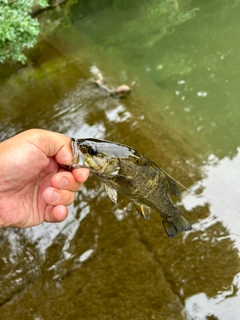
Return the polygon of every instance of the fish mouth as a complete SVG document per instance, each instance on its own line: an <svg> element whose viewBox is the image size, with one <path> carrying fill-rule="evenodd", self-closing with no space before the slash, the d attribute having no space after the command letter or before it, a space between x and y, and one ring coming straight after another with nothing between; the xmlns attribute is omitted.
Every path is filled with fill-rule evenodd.
<svg viewBox="0 0 240 320"><path fill-rule="evenodd" d="M72 166L75 168L86 167L84 159L84 157L83 153L79 150L78 145L78 143L76 139L72 138L71 140L72 154L73 152Z"/></svg>

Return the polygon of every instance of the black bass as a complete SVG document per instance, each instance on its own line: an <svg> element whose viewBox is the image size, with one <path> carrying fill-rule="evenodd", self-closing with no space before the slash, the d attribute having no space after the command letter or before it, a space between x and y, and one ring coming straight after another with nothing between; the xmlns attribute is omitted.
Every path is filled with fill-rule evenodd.
<svg viewBox="0 0 240 320"><path fill-rule="evenodd" d="M190 224L182 213L173 203L169 195L170 194L178 196L179 192L174 180L167 174L163 171L153 162L131 147L124 145L108 141L95 139L72 139L73 160L71 167L76 168L83 167L88 168L100 178L105 185L106 191L111 200L115 203L117 202L117 192L121 193L131 200L134 204L138 213L145 218L149 218L150 208L158 212L161 216L164 229L169 237L173 237L180 231L188 231L192 229Z"/></svg>

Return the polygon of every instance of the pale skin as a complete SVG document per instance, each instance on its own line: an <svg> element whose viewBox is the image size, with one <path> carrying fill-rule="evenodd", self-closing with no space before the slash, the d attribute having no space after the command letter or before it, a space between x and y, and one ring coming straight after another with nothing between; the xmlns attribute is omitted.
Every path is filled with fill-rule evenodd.
<svg viewBox="0 0 240 320"><path fill-rule="evenodd" d="M9 226L23 228L35 226L45 222L62 222L68 217L68 206L74 201L76 193L87 179L89 174L89 170L84 168L75 169L71 172L62 169L61 165L70 165L72 160L72 151L70 145L70 138L62 134L40 129L30 129L0 143L0 227L5 227Z"/></svg>

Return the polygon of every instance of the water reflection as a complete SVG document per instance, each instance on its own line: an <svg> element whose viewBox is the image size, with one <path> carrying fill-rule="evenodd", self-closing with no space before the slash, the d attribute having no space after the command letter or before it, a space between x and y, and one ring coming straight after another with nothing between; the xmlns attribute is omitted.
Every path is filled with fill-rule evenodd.
<svg viewBox="0 0 240 320"><path fill-rule="evenodd" d="M238 248L238 255L240 248L240 233L239 229L240 221L239 198L240 192L239 172L240 160L240 151L238 147L237 154L231 159L227 157L220 160L211 155L207 164L203 169L205 177L200 184L193 187L191 191L201 190L198 196L191 194L184 195L182 201L187 210L193 210L197 207L201 207L207 204L210 212L210 217L200 220L193 225L194 229L200 230L202 239L209 241L207 230L212 229L214 233L220 235L214 240L220 244L223 249L223 242L229 242L233 248ZM186 311L188 315L188 319L204 319L208 315L213 314L218 318L224 320L230 318L236 320L239 318L240 306L240 299L238 293L240 287L239 277L239 273L236 273L232 280L231 284L225 285L217 292L212 296L206 294L206 287L204 291L190 297L186 301ZM228 254L222 249L219 253L223 262L223 268L225 264L226 271L230 263ZM216 259L214 269L219 275L219 264ZM222 230L222 225L229 231L225 232L219 234L219 226ZM240 266L238 261L236 266L238 271Z"/></svg>
<svg viewBox="0 0 240 320"><path fill-rule="evenodd" d="M81 303L83 296L94 311L102 314L109 313L117 306L117 314L121 310L122 318L126 316L125 305L129 305L131 310L129 317L135 319L140 312L147 317L157 318L163 313L169 317L182 318L181 312L186 300L186 312L192 314L192 300L202 292L213 300L225 287L229 291L239 268L238 253L235 249L235 241L230 238L228 230L219 222L212 223L210 200L197 202L205 192L212 194L207 188L197 165L197 161L185 147L185 141L180 137L176 140L169 134L163 123L160 131L155 121L148 118L148 113L142 114L143 109L148 110L143 99L140 108L134 108L139 103L130 98L124 101L103 97L97 89L93 88L88 80L81 80L63 97L49 109L34 120L38 124L52 129L56 128L74 137L96 137L114 140L134 146L170 172L189 187L197 180L204 191L197 197L184 193L178 204L195 226L193 232L185 235L180 235L171 242L163 232L160 217L153 212L149 221L138 218L130 202L120 196L118 206L113 205L108 198L100 181L95 177L90 178L78 196L74 205L70 209L69 218L63 223L56 225L47 224L21 232L19 243L22 253L12 265L12 274L3 269L8 276L2 283L7 289L7 293L2 298L2 312L8 317L9 304L6 302L16 294L16 301L22 305L21 316L29 307L29 302L34 312L43 317L55 308L50 301L46 310L45 299L34 305L31 298L34 292L38 292L40 297L46 295L51 296L52 292L61 304L66 306L65 301L74 300L78 302L78 307L74 306L74 311L81 315L88 314L90 319L94 313ZM31 259L32 271L28 277L16 277L20 272L18 266L22 259L26 259L24 249L26 244L34 249L37 259ZM3 247L2 260L5 266L9 253L14 254L15 248ZM203 169L203 173L207 168L209 173L218 166L214 158L209 166ZM122 302L122 306L114 299L107 305L102 301L109 301L110 297L115 297ZM134 307L141 302L146 304L145 311ZM20 273L24 274L29 265L23 265ZM222 251L228 257L226 262L222 257ZM217 264L217 272L212 268L213 264ZM22 294L17 293L26 287ZM11 288L8 283L15 283ZM109 279L109 273L114 276ZM143 293L148 296L143 299ZM195 204L190 206L191 201Z"/></svg>
<svg viewBox="0 0 240 320"><path fill-rule="evenodd" d="M240 313L239 302L238 289L240 284L239 279L240 274L237 274L234 279L231 287L227 290L219 293L216 297L212 298L208 298L205 293L200 293L194 296L193 296L186 300L185 309L186 315L187 320L193 320L218 319L225 320L229 319L238 320L239 318L239 311Z"/></svg>
<svg viewBox="0 0 240 320"><path fill-rule="evenodd" d="M193 191L197 190L201 187L202 191L197 197L192 194L189 194L183 197L183 204L187 210L192 210L198 206L203 206L208 203L210 208L211 216L211 226L217 221L221 221L225 227L229 230L229 232L234 238L240 250L240 245L239 241L240 231L238 226L240 221L239 199L240 195L240 176L239 172L240 162L240 150L238 147L237 154L231 159L227 157L220 160L213 156L209 157L208 164L202 168L205 176L200 183L192 188ZM198 228L201 228L201 224L204 224L204 221L199 221Z"/></svg>
<svg viewBox="0 0 240 320"><path fill-rule="evenodd" d="M6 319L32 318L77 319L81 318L150 319L237 319L238 312L239 266L239 176L240 149L236 150L238 131L237 94L233 94L238 77L231 82L222 63L233 56L230 51L221 49L221 54L212 47L205 53L196 39L200 39L206 22L201 14L199 20L194 19L196 12L188 0L186 6L177 1L166 1L167 12L171 11L173 17L178 17L178 28L172 29L167 25L166 37L160 41L161 33L150 39L151 34L136 22L136 10L128 10L140 6L138 2L125 2L113 24L119 31L118 44L111 42L117 36L106 19L112 20L114 9L96 10L98 16L86 14L87 20L77 20L77 32L69 27L66 32L58 31L52 38L42 42L35 58L38 63L30 65L1 84L0 134L2 139L31 127L40 127L62 132L76 138L93 137L112 140L131 145L150 158L190 189L192 193L182 191L182 197L174 200L193 225L193 231L169 240L164 233L159 216L152 211L150 220L146 221L138 217L129 201L120 196L117 207L109 201L101 182L92 175L79 193L66 221L56 225L45 224L38 227L22 231L11 229L9 234L3 234L1 240L1 289L1 316ZM108 82L114 87L123 81L129 83L137 77L136 89L126 100L109 99L89 81L99 69L107 78ZM144 47L151 44L151 50L143 50L140 42L137 53L132 42L130 53L127 49L135 30L144 35ZM203 36L204 43L211 44L210 37L216 34L216 28L210 29L210 20L207 30L211 36ZM183 44L182 37L190 38L189 27L192 18L194 26L193 38ZM181 14L189 10L188 25L180 25ZM135 26L128 39L127 30L129 25ZM145 21L145 10L140 13L140 21ZM70 56L66 47L74 49ZM211 144L209 144L209 128L211 128ZM97 2L91 2L92 6L99 8ZM125 13L129 22L124 25ZM149 29L154 31L155 25L151 24ZM76 9L73 18L80 13ZM219 107L224 99L224 108ZM235 24L240 25L238 17Z"/></svg>

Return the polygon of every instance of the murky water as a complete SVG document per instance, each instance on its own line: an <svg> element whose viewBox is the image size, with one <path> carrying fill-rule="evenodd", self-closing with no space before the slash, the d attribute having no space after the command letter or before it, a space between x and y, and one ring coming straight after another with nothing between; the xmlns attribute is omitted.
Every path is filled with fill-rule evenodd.
<svg viewBox="0 0 240 320"><path fill-rule="evenodd" d="M99 137L131 145L149 157L187 187L190 191L181 190L181 197L174 200L193 225L193 231L170 239L165 234L158 214L152 212L150 220L146 221L138 217L133 208L126 199L120 196L118 206L112 204L99 180L92 175L78 195L67 220L57 225L47 224L25 230L8 229L1 230L0 249L1 247L0 312L2 319L194 319L240 319L239 281L240 219L239 201L240 153L239 130L240 110L238 104L240 100L239 43L239 26L240 1L181 1L173 0L157 1L105 1L94 2L87 1L45 13L45 17L53 14L56 22L54 26L43 19L44 29L49 30L59 23L53 34L44 33L36 49L29 53L30 63L9 76L3 68L0 84L0 136L2 140L25 129L39 127L62 132L74 137ZM136 81L136 87L129 97L120 100L109 98L89 81L99 72L103 74L106 84L113 88L121 84Z"/></svg>

